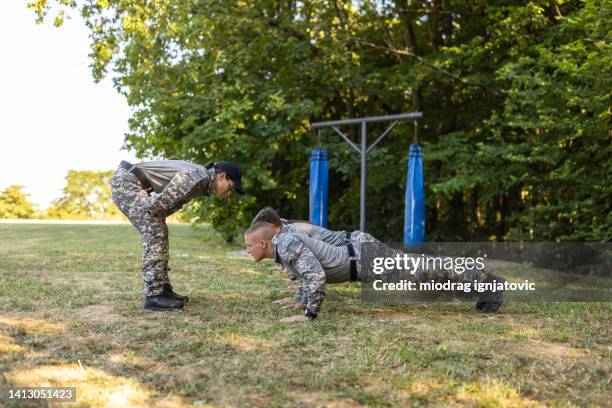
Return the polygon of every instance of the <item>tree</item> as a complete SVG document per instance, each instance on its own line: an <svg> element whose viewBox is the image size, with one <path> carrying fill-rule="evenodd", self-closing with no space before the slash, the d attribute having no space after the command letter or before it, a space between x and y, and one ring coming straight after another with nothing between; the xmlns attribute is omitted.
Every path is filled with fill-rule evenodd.
<svg viewBox="0 0 612 408"><path fill-rule="evenodd" d="M34 217L35 210L33 204L28 201L28 194L26 194L21 190L25 187L21 185L11 185L4 189L0 195L0 218L13 219L29 219Z"/></svg>
<svg viewBox="0 0 612 408"><path fill-rule="evenodd" d="M542 37L528 49L520 47L520 57L501 66L497 71L498 78L508 84L503 108L498 115L490 118L490 126L498 131L504 145L510 144L502 159L509 174L504 176L505 184L512 186L508 198L509 204L515 206L508 211L510 227L508 236L513 239L526 239L576 241L609 241L612 236L612 147L611 142L612 108L612 3L587 1L564 17L560 15L553 21L545 20L547 24Z"/></svg>
<svg viewBox="0 0 612 408"><path fill-rule="evenodd" d="M121 214L112 201L111 193L109 183L114 171L83 171L69 170L67 176L65 177L66 185L63 189L63 193L61 197L53 201L52 205L47 211L47 216L51 218L68 219L105 219L120 218Z"/></svg>
<svg viewBox="0 0 612 408"><path fill-rule="evenodd" d="M477 2L461 0L385 1L293 1L120 0L86 1L79 8L92 33L92 70L96 79L112 74L116 86L134 110L125 142L141 156L178 157L201 162L232 158L246 169L245 185L250 195L229 204L234 214L228 214L222 201L202 201L198 213L229 237L248 222L259 206L272 205L288 218L306 217L308 153L317 140L308 127L308 121L422 110L426 113L419 130L425 150L428 240L609 240L612 236L610 176L610 124L611 54L610 3L605 1L499 1ZM368 230L382 238L400 240L403 220L403 193L410 124L400 124L370 156L368 187ZM359 163L348 146L332 132L323 132L319 138L330 151L330 221L337 230L358 227ZM36 0L33 7L42 19L50 3L45 0Z"/></svg>

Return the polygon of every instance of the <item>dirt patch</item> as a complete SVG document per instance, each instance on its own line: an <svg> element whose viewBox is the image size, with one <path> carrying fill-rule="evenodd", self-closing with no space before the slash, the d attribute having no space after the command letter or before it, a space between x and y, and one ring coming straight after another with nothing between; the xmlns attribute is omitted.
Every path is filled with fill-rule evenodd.
<svg viewBox="0 0 612 408"><path fill-rule="evenodd" d="M406 386L406 390L412 394L415 394L421 396L426 396L431 393L443 387L443 386L437 379L431 378L422 379L413 381Z"/></svg>
<svg viewBox="0 0 612 408"><path fill-rule="evenodd" d="M572 347L568 345L536 340L531 340L529 343L529 348L533 353L534 355L549 358L551 357L556 358L581 358L585 357L587 353L586 350Z"/></svg>
<svg viewBox="0 0 612 408"><path fill-rule="evenodd" d="M55 350L64 350L68 353L76 353L80 351L86 351L92 354L101 353L108 349L121 347L124 343L116 336L109 334L92 334L88 335L82 335L77 337L73 337L69 342L66 338L61 338L53 339L48 342L50 350L48 354L52 355Z"/></svg>
<svg viewBox="0 0 612 408"><path fill-rule="evenodd" d="M110 273L102 272L95 274L85 274L81 272L61 272L61 275L55 271L40 270L36 272L40 280L45 283L57 286L61 285L71 287L77 287L84 290L95 289L103 289L107 287L112 275Z"/></svg>
<svg viewBox="0 0 612 408"><path fill-rule="evenodd" d="M88 306L78 311L78 316L81 320L92 323L113 324L126 322L128 318L118 313L120 309L117 304L101 304L99 305L94 305Z"/></svg>
<svg viewBox="0 0 612 408"><path fill-rule="evenodd" d="M235 333L231 333L224 336L220 336L216 341L221 344L230 346L234 348L243 352L271 350L274 346L272 342L258 338L250 336L244 335L240 335Z"/></svg>
<svg viewBox="0 0 612 408"><path fill-rule="evenodd" d="M149 375L162 376L169 371L168 366L160 363L160 362L149 357L137 355L133 353L128 352L126 353L122 353L110 355L107 360L114 369L119 372L125 372L146 371ZM175 376L182 379L184 377L178 374L178 370L175 370ZM188 371L191 375L195 375L195 370Z"/></svg>
<svg viewBox="0 0 612 408"><path fill-rule="evenodd" d="M313 407L344 408L362 407L362 405L351 399L343 399L329 400L326 396L311 392L301 392L297 391L290 394L292 402L291 405L294 407L308 408Z"/></svg>

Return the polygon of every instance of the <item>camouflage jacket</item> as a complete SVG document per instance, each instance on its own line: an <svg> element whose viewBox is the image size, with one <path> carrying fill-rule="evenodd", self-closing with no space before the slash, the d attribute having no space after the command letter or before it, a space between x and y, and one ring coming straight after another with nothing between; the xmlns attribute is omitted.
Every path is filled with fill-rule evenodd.
<svg viewBox="0 0 612 408"><path fill-rule="evenodd" d="M166 217L182 208L188 202L192 199L199 196L208 196L210 193L210 186L215 177L216 173L214 169L207 169L201 166L178 172L168 182L160 193L152 195L149 199L144 208L149 211L155 216L161 216Z"/></svg>
<svg viewBox="0 0 612 408"><path fill-rule="evenodd" d="M346 245L347 235L346 231L333 231L317 225L304 222L296 222L288 223L286 219L281 219L282 223L282 228L281 232L297 233L301 233L310 237L316 240L319 240L334 246L341 246Z"/></svg>
<svg viewBox="0 0 612 408"><path fill-rule="evenodd" d="M272 240L273 255L276 262L282 265L289 275L300 280L300 285L293 297L312 313L318 313L325 296L325 282L338 283L342 281L348 281L349 275L349 261L347 248L343 246L333 246L298 233L279 233L274 236Z"/></svg>

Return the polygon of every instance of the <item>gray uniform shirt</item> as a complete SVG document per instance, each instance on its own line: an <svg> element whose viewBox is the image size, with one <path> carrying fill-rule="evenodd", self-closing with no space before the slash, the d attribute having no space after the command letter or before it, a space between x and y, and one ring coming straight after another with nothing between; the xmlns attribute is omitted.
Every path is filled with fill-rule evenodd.
<svg viewBox="0 0 612 408"><path fill-rule="evenodd" d="M196 174L200 174L202 178L206 177L208 175L208 171L204 166L183 160L163 160L159 161L152 161L135 164L135 167L141 170L149 182L154 191L158 193L161 193L175 175L180 172L194 171Z"/></svg>
<svg viewBox="0 0 612 408"><path fill-rule="evenodd" d="M316 240L319 240L334 246L341 246L346 245L346 231L333 231L313 224L301 222L287 223L286 219L281 219L282 223L282 228L281 232L301 233L310 237Z"/></svg>

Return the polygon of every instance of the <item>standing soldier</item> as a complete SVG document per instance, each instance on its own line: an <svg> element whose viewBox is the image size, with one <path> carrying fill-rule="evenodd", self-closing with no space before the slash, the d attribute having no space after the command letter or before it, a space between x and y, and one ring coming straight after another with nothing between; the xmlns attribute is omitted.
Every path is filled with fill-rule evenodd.
<svg viewBox="0 0 612 408"><path fill-rule="evenodd" d="M294 296L298 303L289 307L303 309L303 314L280 320L286 322L298 322L316 318L325 297L325 283L340 283L352 280L352 276L357 276L357 280L364 280L361 262L361 246L353 247L351 243L344 246L333 246L300 233L277 233L272 224L264 222L256 222L245 233L245 242L247 251L256 262L266 258L271 258L282 265L289 274L300 280L300 285ZM459 282L492 282L495 278L499 283L505 280L487 274L484 270L474 270L461 273L445 269L426 270L421 266L410 279L421 282L449 280ZM502 305L502 292L491 293L485 292L480 295L475 307L482 312L494 312Z"/></svg>
<svg viewBox="0 0 612 408"><path fill-rule="evenodd" d="M142 275L144 283L144 308L148 310L169 310L182 308L188 297L179 295L174 292L168 277L169 244L167 227L165 218L179 210L192 199L199 196L209 196L211 191L221 198L228 197L232 190L245 194L241 185L241 172L238 166L231 162L214 163L205 167L191 162L179 160L164 160L138 163L133 165L125 161L121 162L110 182L113 200L120 210L140 233L143 247L142 260Z"/></svg>

